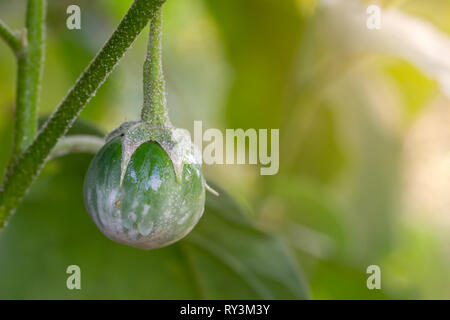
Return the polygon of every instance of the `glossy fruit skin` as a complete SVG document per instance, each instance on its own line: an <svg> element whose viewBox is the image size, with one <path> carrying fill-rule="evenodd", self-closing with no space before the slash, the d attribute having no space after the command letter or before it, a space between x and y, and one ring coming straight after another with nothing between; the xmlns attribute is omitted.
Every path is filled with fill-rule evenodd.
<svg viewBox="0 0 450 320"><path fill-rule="evenodd" d="M153 249L166 246L182 238L190 232L203 214L205 202L205 185L199 164L184 163L181 183L177 181L172 162L166 153L157 142L147 142L141 145L132 156L127 168L123 182L120 187L122 137L117 137L106 143L93 159L87 172L84 187L84 197L86 209L97 226L106 236L115 241L143 249Z"/></svg>

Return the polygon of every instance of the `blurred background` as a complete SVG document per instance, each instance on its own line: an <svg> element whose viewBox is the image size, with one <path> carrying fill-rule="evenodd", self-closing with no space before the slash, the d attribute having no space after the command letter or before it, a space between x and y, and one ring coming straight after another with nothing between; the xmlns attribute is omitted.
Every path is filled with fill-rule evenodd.
<svg viewBox="0 0 450 320"><path fill-rule="evenodd" d="M193 132L193 120L203 120L203 128L280 129L280 170L276 176L260 176L258 166L213 165L203 167L209 180L227 190L242 207L251 225L281 242L290 262L290 272L270 263L274 258L263 240L221 229L224 223L210 223L207 210L199 231L224 234L228 242L216 256L208 258L184 243L148 252L113 243L97 230L84 208L82 197L82 180L92 155L72 155L49 162L7 227L0 235L0 298L18 299L77 298L171 299L182 298L259 298L368 299L450 299L450 236L450 0L429 0L377 1L383 9L380 30L368 30L366 9L373 1L329 0L168 0L164 10L164 64L172 123ZM115 28L132 1L48 0L47 49L40 110L42 116L50 114ZM142 67L145 55L146 35L142 34L95 97L82 112L81 119L96 124L104 134L126 121L138 118L142 101ZM15 63L13 55L4 43L0 42L0 167L4 171L11 147L15 94ZM0 0L0 18L18 30L24 25L24 1ZM236 261L231 253L245 243L254 243L247 256L259 255L258 264L268 267L255 273L249 267L253 261ZM65 286L66 266L78 264L82 271L82 291L69 291ZM82 30L66 29L66 7L72 4L81 6ZM379 265L381 269L381 290L367 290L368 265ZM302 284L304 294L286 293L279 283L288 283L293 276ZM262 284L266 291L252 290L256 283ZM259 281L253 282L253 274L260 275ZM275 272L280 282L271 281Z"/></svg>

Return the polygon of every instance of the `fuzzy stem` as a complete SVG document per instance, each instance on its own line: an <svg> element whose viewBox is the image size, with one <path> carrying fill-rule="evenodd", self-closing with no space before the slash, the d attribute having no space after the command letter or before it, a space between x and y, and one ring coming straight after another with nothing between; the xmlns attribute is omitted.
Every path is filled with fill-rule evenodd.
<svg viewBox="0 0 450 320"><path fill-rule="evenodd" d="M5 23L1 20L0 21L0 38L4 40L7 45L11 48L17 56L22 49L23 45L20 39L15 32L11 31Z"/></svg>
<svg viewBox="0 0 450 320"><path fill-rule="evenodd" d="M95 94L98 89L104 82L139 34L165 0L135 0L115 31L107 42L83 73L52 115L48 119L39 132L36 138L15 161L10 164L6 172L4 180L0 189L0 228L4 227L8 218L15 209L39 173L48 158L51 151L61 137L67 132L83 108Z"/></svg>
<svg viewBox="0 0 450 320"><path fill-rule="evenodd" d="M34 140L37 130L37 121L38 107L40 88L43 70L45 31L45 22L46 0L27 0L26 26L27 44L23 51L18 56L17 92L16 97L15 124L13 152L13 157L18 155Z"/></svg>
<svg viewBox="0 0 450 320"><path fill-rule="evenodd" d="M142 120L154 126L165 126L170 125L166 104L165 83L162 65L162 42L163 10L161 6L150 23L149 39L147 49L147 54L143 69L144 95L144 102L141 115Z"/></svg>
<svg viewBox="0 0 450 320"><path fill-rule="evenodd" d="M52 159L73 153L97 153L100 149L105 143L105 140L101 137L89 135L71 135L63 138L58 142L51 152L49 158Z"/></svg>

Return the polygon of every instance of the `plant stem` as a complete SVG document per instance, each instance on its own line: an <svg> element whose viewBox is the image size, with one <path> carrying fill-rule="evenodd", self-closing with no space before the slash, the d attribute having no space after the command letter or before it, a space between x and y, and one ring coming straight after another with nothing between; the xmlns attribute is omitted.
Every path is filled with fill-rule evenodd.
<svg viewBox="0 0 450 320"><path fill-rule="evenodd" d="M49 158L52 159L66 155L72 153L97 153L100 149L105 143L104 139L97 136L87 135L71 135L63 138L59 141L50 153Z"/></svg>
<svg viewBox="0 0 450 320"><path fill-rule="evenodd" d="M56 143L67 131L73 123L83 108L95 94L97 90L107 78L139 34L165 0L135 0L115 31L107 42L83 73L52 115L48 119L31 145L14 161L8 167L0 192L0 229L6 224L8 218L15 209L39 173Z"/></svg>
<svg viewBox="0 0 450 320"><path fill-rule="evenodd" d="M166 104L165 83L162 65L162 24L163 8L161 6L150 23L149 39L148 43L146 60L145 61L143 70L144 94L144 104L142 109L141 118L144 121L152 125L161 126L170 125Z"/></svg>
<svg viewBox="0 0 450 320"><path fill-rule="evenodd" d="M19 37L14 32L10 30L6 24L1 20L0 21L0 36L13 51L17 56L22 49L23 45Z"/></svg>
<svg viewBox="0 0 450 320"><path fill-rule="evenodd" d="M16 97L15 124L13 152L13 157L18 155L34 140L37 130L37 120L40 86L43 70L45 31L45 22L46 0L28 0L27 4L26 21L26 26L27 44L23 51L18 56L17 92Z"/></svg>

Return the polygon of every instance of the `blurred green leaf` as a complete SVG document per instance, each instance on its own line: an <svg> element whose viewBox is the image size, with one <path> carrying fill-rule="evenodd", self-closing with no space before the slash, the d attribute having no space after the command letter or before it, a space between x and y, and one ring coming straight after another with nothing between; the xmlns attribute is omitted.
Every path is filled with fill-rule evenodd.
<svg viewBox="0 0 450 320"><path fill-rule="evenodd" d="M396 298L387 296L383 290L369 290L366 285L367 278L371 275L365 273L365 268L358 269L342 263L331 261L320 261L316 267L315 275L310 278L314 285L313 295L314 299L331 299L346 300L350 299L373 300Z"/></svg>
<svg viewBox="0 0 450 320"><path fill-rule="evenodd" d="M232 128L279 128L283 111L287 110L292 106L290 101L286 101L286 83L292 75L292 69L303 30L304 21L297 2L293 0L274 1L270 0L231 0L225 1L217 0L211 1L203 1L215 20L222 38L228 59L233 69L234 75L224 113L226 125Z"/></svg>
<svg viewBox="0 0 450 320"><path fill-rule="evenodd" d="M222 189L219 197L208 195L205 215L195 230L187 239L191 245L187 252L192 253L195 261L196 270L200 270L202 261L211 265L211 269L207 272L203 273L199 280L208 297L216 299L235 298L237 293L244 298L273 299L298 299L307 297L307 291L305 281L299 273L298 267L290 253L280 240L254 228L246 219L245 215L235 202ZM217 274L212 270L220 270L225 267L235 275L225 278Z"/></svg>
<svg viewBox="0 0 450 320"><path fill-rule="evenodd" d="M284 245L277 239L252 227L233 200L222 189L220 198L208 195L205 215L199 224L185 240L165 248L152 251L144 251L113 242L102 235L90 219L83 206L82 192L83 176L91 157L87 155L74 155L49 163L44 174L33 187L31 192L0 237L0 298L6 299L91 298L155 299L198 298L222 299L233 298L279 298L298 299L307 297L304 281L293 258ZM81 267L82 289L71 291L66 288L66 268L73 264Z"/></svg>

